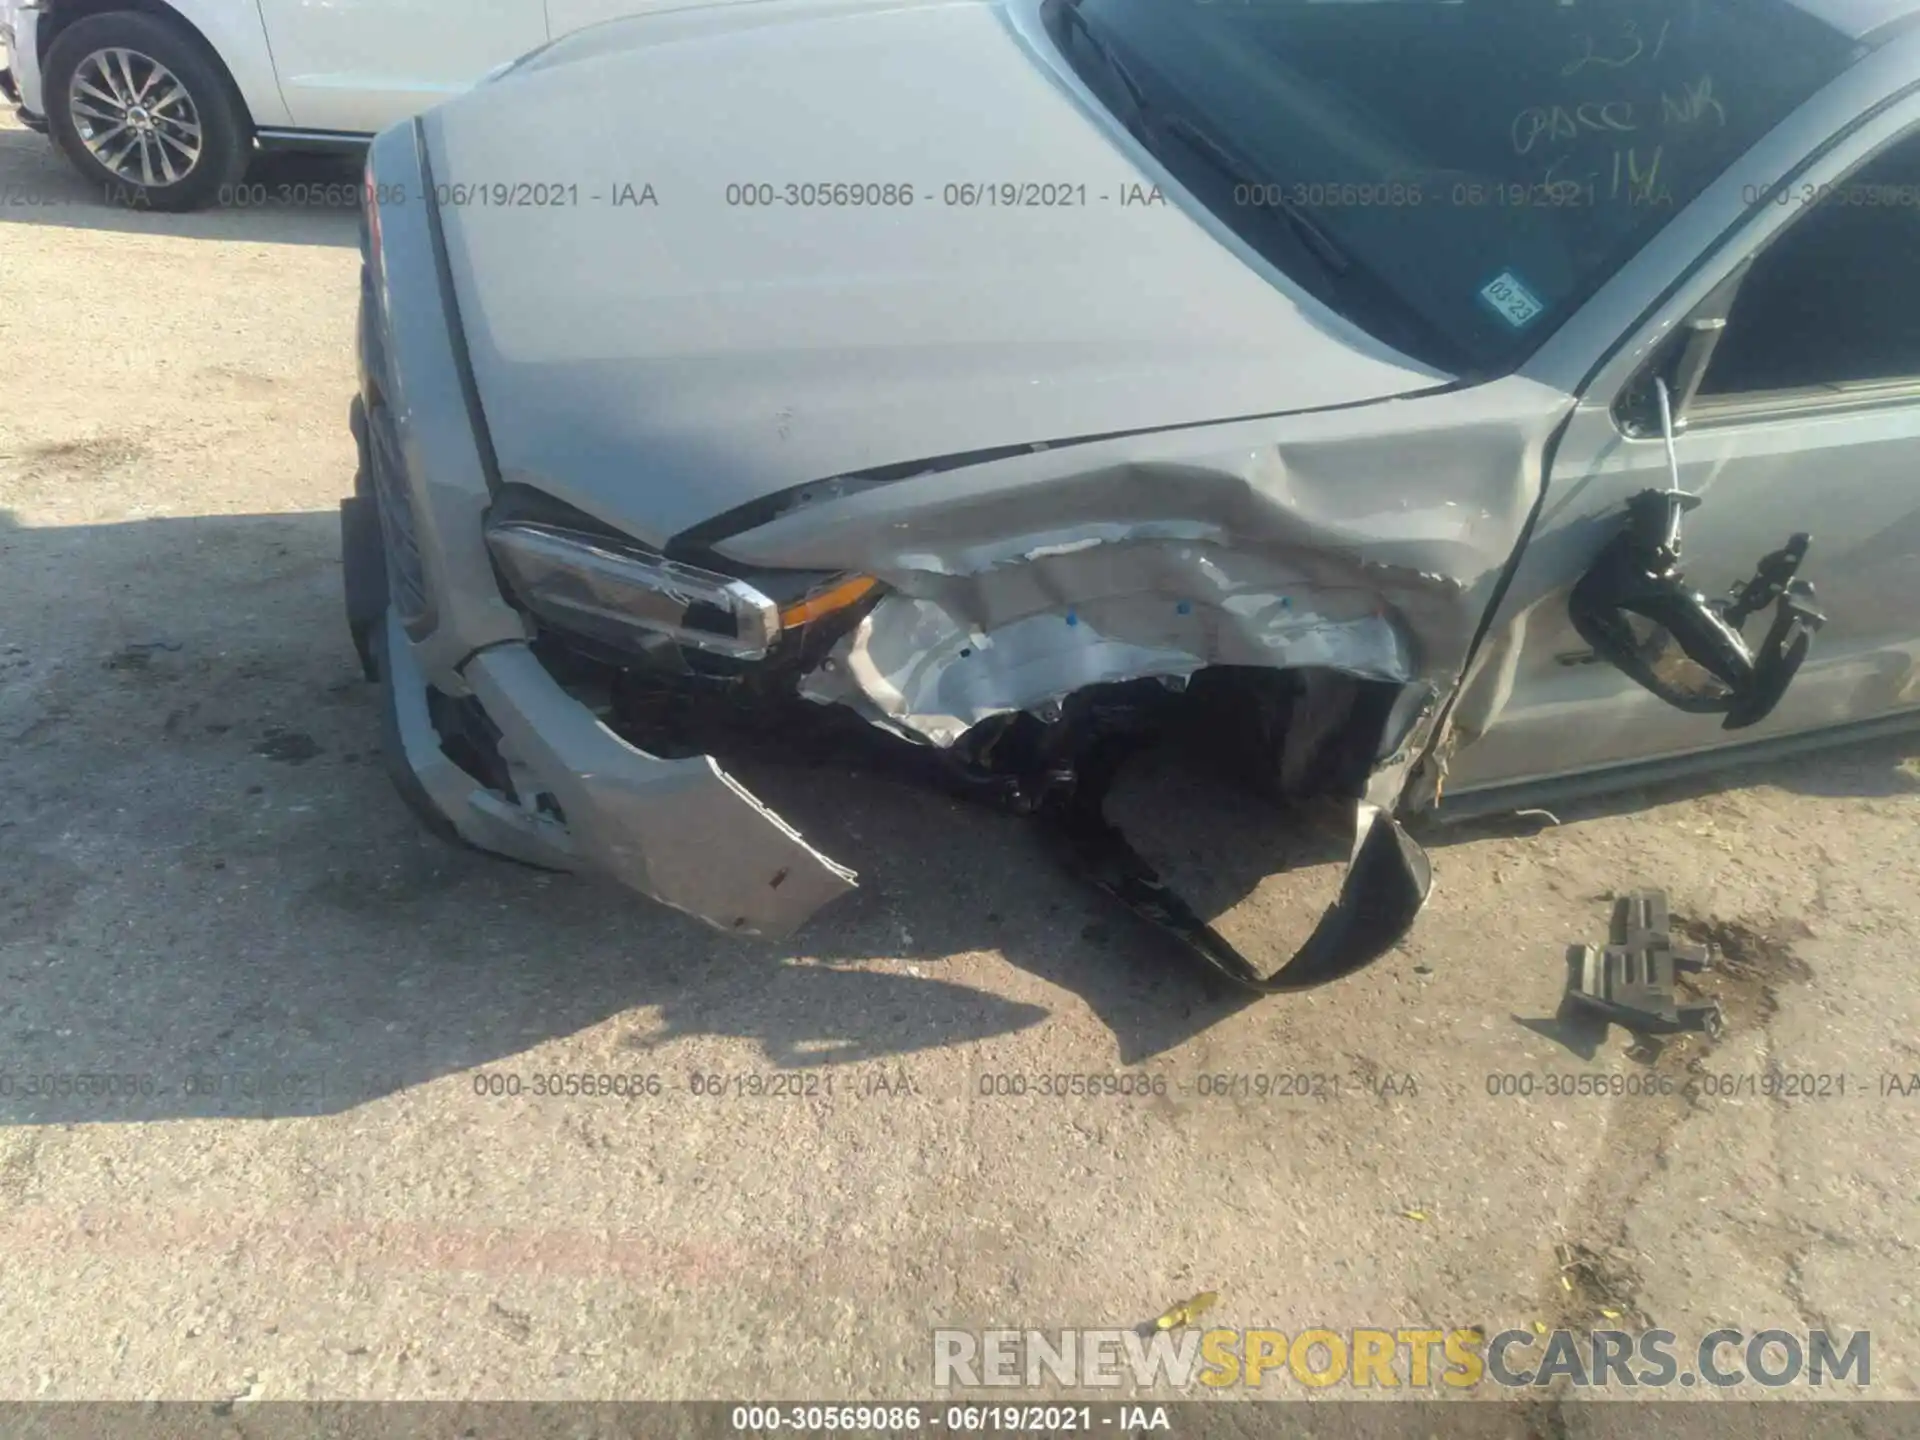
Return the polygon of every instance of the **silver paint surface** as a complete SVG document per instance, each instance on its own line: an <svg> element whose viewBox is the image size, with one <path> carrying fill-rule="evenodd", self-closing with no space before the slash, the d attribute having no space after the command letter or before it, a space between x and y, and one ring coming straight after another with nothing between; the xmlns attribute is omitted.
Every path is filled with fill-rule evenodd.
<svg viewBox="0 0 1920 1440"><path fill-rule="evenodd" d="M1040 707L1090 685L1150 677L1184 678L1209 665L1330 668L1364 678L1404 682L1411 674L1411 644L1390 619L1373 612L1339 618L1295 603L1294 595L1234 582L1231 551L1209 556L1193 546L1146 547L1110 557L1117 585L1157 572L1161 590L1129 590L1098 598L1072 583L1071 567L1043 562L1025 579L1079 596L1065 608L1036 611L985 630L967 624L935 600L888 596L799 687L808 699L851 703L891 728L947 747L988 716ZM1308 592L1315 603L1372 612L1375 603L1365 591ZM1177 596L1213 593L1199 602Z"/></svg>
<svg viewBox="0 0 1920 1440"><path fill-rule="evenodd" d="M627 743L559 688L525 645L509 644L485 649L467 665L468 683L502 733L502 752L523 766L564 809L570 850L612 878L731 933L777 939L788 934L827 902L855 888L855 873L825 857L707 756L672 761L650 755Z"/></svg>
<svg viewBox="0 0 1920 1440"><path fill-rule="evenodd" d="M596 27L425 118L437 182L517 176L579 188L577 205L442 208L455 291L504 479L529 483L656 546L682 529L772 492L853 472L999 447L1364 402L1430 388L1450 378L1389 349L1283 280L1190 200L1087 95L1038 31L1029 7L978 3L822 5L776 1L690 15L658 15ZM730 205L727 186L838 181L912 184L911 206ZM1086 204L1046 207L944 204L947 185L1011 179L1084 186ZM615 205L621 185L652 184L657 205ZM617 147L577 144L614 119ZM1122 203L1161 184L1164 203Z"/></svg>
<svg viewBox="0 0 1920 1440"><path fill-rule="evenodd" d="M908 479L823 503L799 504L764 525L718 543L721 554L742 564L854 570L878 576L894 591L802 686L810 699L848 703L886 729L943 746L986 716L1039 706L1089 684L1155 676L1184 677L1206 666L1322 667L1357 678L1414 684L1428 694L1449 690L1532 500L1530 456L1571 401L1517 377L1488 386L1363 407L1056 449ZM1409 716L1389 742L1405 749L1417 727Z"/></svg>
<svg viewBox="0 0 1920 1440"><path fill-rule="evenodd" d="M1406 685L1366 794L1382 810L1436 798L1411 767L1436 734L1535 507L1545 519L1484 656L1498 674L1515 619L1564 593L1614 529L1623 491L1585 471L1548 473L1548 455L1603 365L1634 366L1679 319L1670 302L1699 259L1722 248L1747 209L1741 194L1782 174L1913 76L1914 43L1893 43L1771 135L1561 326L1520 374L1468 388L1391 350L1315 302L1202 211L1086 92L1038 28L1034 0L769 0L753 5L667 11L578 33L422 121L437 183L522 178L578 187L579 202L556 208L442 207L454 299L503 480L530 484L651 546L731 514L718 555L740 566L871 573L892 593L805 688L911 737L944 744L982 716L1042 704L1086 682L1188 674L1206 664L1309 666ZM458 694L464 657L516 634L483 559L484 477L460 445L450 353L419 334L401 344L423 373L401 425L416 447L442 614L419 648L422 673ZM730 204L727 186L841 181L912 185L914 205L872 208ZM1037 209L942 204L944 186L1005 179L1086 185L1088 205ZM607 844L668 845L682 801L671 787L634 790L608 809ZM413 210L399 225L409 282L386 287L398 329L445 323ZM689 810L701 847L799 843L775 817L751 805ZM1661 743L1713 744L1697 718L1662 716ZM1461 736L1499 732L1483 705L1465 708ZM613 143L583 148L574 138L613 117ZM1552 720L1553 694L1536 683L1532 714ZM397 178L414 162L388 133Z"/></svg>
<svg viewBox="0 0 1920 1440"><path fill-rule="evenodd" d="M395 205L382 214L383 260L363 322L363 365L393 411L434 605L433 629L412 638L393 621L388 632L390 678L406 762L461 836L476 845L550 868L596 871L732 933L775 938L787 934L832 898L856 887L854 873L821 854L708 757L667 761L628 745L558 686L526 648L527 625L501 595L485 546L483 524L492 496L461 394L451 341L453 327L440 301L423 206ZM476 695L502 733L501 752L528 803L516 805L454 764L441 747L425 706L428 685L454 696ZM386 182L421 176L410 126L383 133L372 157ZM567 817L563 825L530 804L543 791L554 796Z"/></svg>

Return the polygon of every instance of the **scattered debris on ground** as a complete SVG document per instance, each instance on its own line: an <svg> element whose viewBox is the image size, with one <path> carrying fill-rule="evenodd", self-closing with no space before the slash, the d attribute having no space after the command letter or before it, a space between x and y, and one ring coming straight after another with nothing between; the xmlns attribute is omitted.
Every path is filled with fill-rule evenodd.
<svg viewBox="0 0 1920 1440"><path fill-rule="evenodd" d="M1673 941L1667 896L1661 890L1642 890L1617 897L1610 943L1602 949L1583 944L1568 948L1568 1001L1640 1036L1698 1030L1717 1037L1724 1028L1724 1017L1717 1002L1680 1004L1676 983L1681 974L1698 974L1710 966L1706 949L1677 947Z"/></svg>

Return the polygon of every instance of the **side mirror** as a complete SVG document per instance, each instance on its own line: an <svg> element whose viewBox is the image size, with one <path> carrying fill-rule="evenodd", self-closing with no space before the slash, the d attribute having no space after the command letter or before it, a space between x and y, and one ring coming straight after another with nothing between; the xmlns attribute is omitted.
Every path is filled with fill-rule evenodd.
<svg viewBox="0 0 1920 1440"><path fill-rule="evenodd" d="M1824 617L1812 607L1813 588L1795 576L1811 542L1808 534L1794 534L1782 548L1760 559L1754 577L1715 602L1687 586L1681 569L1683 516L1701 504L1701 497L1682 490L1675 446L1675 405L1665 377L1654 376L1651 385L1668 462L1669 489L1641 491L1628 502L1625 525L1571 592L1568 611L1574 627L1598 655L1674 707L1694 713L1720 713L1726 730L1749 727L1773 711L1803 663ZM1770 603L1776 606L1775 618L1757 652L1749 649L1742 632L1746 620ZM1708 350L1718 339L1717 329L1702 328ZM1680 353L1683 365L1695 334Z"/></svg>

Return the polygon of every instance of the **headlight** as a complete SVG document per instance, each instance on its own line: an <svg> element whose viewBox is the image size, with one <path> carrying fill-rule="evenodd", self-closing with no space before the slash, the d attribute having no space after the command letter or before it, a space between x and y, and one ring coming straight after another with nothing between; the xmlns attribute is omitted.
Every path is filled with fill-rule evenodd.
<svg viewBox="0 0 1920 1440"><path fill-rule="evenodd" d="M488 528L487 543L514 593L531 612L559 628L635 648L663 636L698 649L742 660L763 659L783 628L776 602L744 581L625 548L605 538L533 523L509 522Z"/></svg>

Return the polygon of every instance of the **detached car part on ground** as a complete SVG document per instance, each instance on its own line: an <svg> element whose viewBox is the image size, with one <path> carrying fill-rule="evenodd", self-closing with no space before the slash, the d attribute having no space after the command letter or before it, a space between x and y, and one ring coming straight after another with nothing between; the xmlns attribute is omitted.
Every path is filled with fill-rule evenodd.
<svg viewBox="0 0 1920 1440"><path fill-rule="evenodd" d="M1470 808L1526 804L1555 785L1624 783L1763 733L1828 740L1920 716L1920 305L1882 293L1865 322L1892 329L1828 349L1895 373L1798 386L1791 366L1826 363L1817 337L1771 344L1739 297L1806 247L1842 244L1754 187L1903 182L1920 126L1920 34L1880 7L1858 25L1784 4L1700 3L1661 42L1666 61L1591 97L1563 72L1597 17L1490 5L1227 7L1159 0L775 1L750 7L681 9L577 34L375 143L367 165L355 496L342 505L349 613L405 793L443 831L539 866L596 870L731 932L784 937L856 881L722 770L713 753L756 731L791 747L838 720L884 734L955 786L1044 819L1089 876L1241 985L1284 991L1350 974L1403 936L1429 893L1429 865L1397 815L1464 792ZM1355 807L1353 854L1341 895L1299 954L1269 974L1167 891L1100 811L1125 756L1185 725L1275 799L1334 794ZM1536 78L1621 123L1684 89L1709 59L1729 100L1664 172L1665 196L1618 197L1579 139L1537 176L1512 136ZM1490 73L1427 66L1470 116L1423 130L1437 97L1366 79L1403 46ZM1309 161L1346 185L1403 186L1398 209L1342 209L1297 186ZM1816 608L1802 576L1815 494L1837 582ZM1473 205L1467 186L1538 185L1534 206ZM461 188L537 180L522 204L463 203ZM1668 11L1624 3L1612 18L1644 41Z"/></svg>

